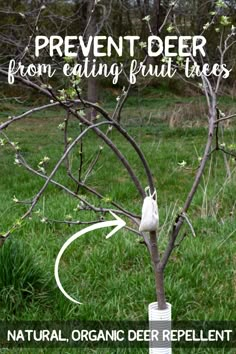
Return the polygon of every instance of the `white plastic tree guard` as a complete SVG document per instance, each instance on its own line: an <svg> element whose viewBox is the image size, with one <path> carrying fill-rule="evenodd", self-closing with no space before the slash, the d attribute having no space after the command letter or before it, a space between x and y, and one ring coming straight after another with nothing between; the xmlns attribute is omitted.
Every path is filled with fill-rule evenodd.
<svg viewBox="0 0 236 354"><path fill-rule="evenodd" d="M160 332L164 330L171 330L171 304L167 303L167 308L164 310L159 310L158 308L158 304L159 303L155 302L154 303L150 303L148 308L149 318L149 329L152 330L157 330ZM172 354L171 343L165 343L160 340L157 341L153 340L154 341L150 341L149 348L149 354Z"/></svg>

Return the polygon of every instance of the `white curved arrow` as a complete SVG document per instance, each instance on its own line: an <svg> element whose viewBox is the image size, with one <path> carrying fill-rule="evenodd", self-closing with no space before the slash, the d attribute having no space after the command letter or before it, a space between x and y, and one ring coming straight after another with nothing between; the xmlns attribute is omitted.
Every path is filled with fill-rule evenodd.
<svg viewBox="0 0 236 354"><path fill-rule="evenodd" d="M65 251L70 244L75 240L81 236L89 232L93 231L97 229L114 226L116 226L106 237L107 240L109 238L126 225L125 221L124 221L119 217L117 215L110 211L111 215L115 218L115 220L109 221L100 222L85 228L85 229L81 230L70 237L64 244L58 254L55 262L54 273L55 278L57 285L66 298L75 303L80 304L82 303L80 302L79 302L70 296L64 289L59 278L59 263L62 256Z"/></svg>

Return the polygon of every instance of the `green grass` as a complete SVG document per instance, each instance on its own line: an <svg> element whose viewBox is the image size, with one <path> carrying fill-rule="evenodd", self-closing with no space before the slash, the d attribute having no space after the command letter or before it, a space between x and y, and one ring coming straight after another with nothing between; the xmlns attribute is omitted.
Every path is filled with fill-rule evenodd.
<svg viewBox="0 0 236 354"><path fill-rule="evenodd" d="M78 202L51 185L35 209L40 211L40 216L34 213L32 219L24 223L23 227L16 231L0 250L1 265L0 276L0 318L10 320L147 320L147 305L155 300L154 280L150 260L145 247L139 243L139 237L127 231L121 231L109 240L104 239L108 230L98 231L76 241L68 249L62 259L60 273L64 288L83 303L81 307L67 301L56 286L53 273L54 264L57 254L65 241L82 227L40 222L43 216L52 219L64 219L69 213L74 219L93 220L98 217L92 213L76 211ZM233 176L227 181L222 153L212 156L189 213L197 237L193 238L187 224L180 234L187 233L185 240L174 252L165 274L166 295L173 308L173 320L236 320L235 235L236 228L235 207L236 184L235 171L235 161L228 159ZM206 135L206 127L169 129L168 123L158 118L170 106L171 98L164 98L152 123L146 125L151 110L156 111L149 91L147 104L137 106L143 110L143 125L135 126L133 119L137 111L133 97L124 112L124 121L130 133L136 138L150 163L157 187L160 216L160 247L162 252L167 242L169 229L191 186L198 164L198 157L202 156ZM45 155L51 157L46 171L52 169L63 150L63 134L57 127L64 119L62 111L54 109L45 114L38 113L7 129L7 133L14 141L18 141L25 159L35 167ZM1 220L0 233L5 232L27 208L12 201L14 195L20 200L31 199L42 185L42 180L14 164L14 154L8 146L0 147L1 174L0 179L0 210ZM105 147L93 174L88 178L88 184L106 196L136 213L140 213L141 201L128 175L109 148ZM111 137L133 166L144 187L147 183L140 162L125 140L113 131ZM86 167L102 144L92 132L84 139ZM236 126L232 125L225 133L224 142L228 145L235 143ZM66 176L63 166L56 175L57 179L73 189L74 185ZM25 108L9 105L1 114L0 120ZM80 194L96 205L100 205L98 200L81 189ZM74 172L78 169L79 147L73 152ZM70 136L74 137L80 131L75 121L71 123ZM193 351L190 353L224 353L215 350ZM19 269L19 276L15 278L12 263ZM74 353L79 350L64 349L59 352ZM181 168L177 163L187 161L186 169ZM15 262L11 256L15 251L17 255ZM51 350L40 351L35 348L35 352L55 352ZM176 351L176 353L189 353L189 350ZM116 353L104 349L101 353ZM10 349L11 354L21 352ZM127 349L117 353L132 352ZM132 350L140 354L146 351ZM92 353L101 351L85 350ZM33 353L25 349L23 353ZM33 284L29 292L28 285ZM12 292L6 292L10 287Z"/></svg>

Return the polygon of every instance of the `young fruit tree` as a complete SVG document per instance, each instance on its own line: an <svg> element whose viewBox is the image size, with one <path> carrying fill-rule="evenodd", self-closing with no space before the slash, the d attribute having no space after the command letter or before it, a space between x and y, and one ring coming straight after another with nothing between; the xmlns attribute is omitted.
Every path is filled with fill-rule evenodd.
<svg viewBox="0 0 236 354"><path fill-rule="evenodd" d="M131 21L131 32L122 33L122 28L117 33L120 37L113 38L109 18L114 15L108 2L89 2L89 15L76 32L69 18L56 17L43 5L37 10L27 10L23 13L11 14L17 17L25 37L18 38L13 25L11 35L6 43L6 36L1 38L9 47L8 62L1 60L0 71L1 77L10 83L36 94L35 104L31 109L5 119L0 123L1 148L10 147L15 155L15 163L42 180L42 185L35 195L29 197L28 201L20 201L15 197L16 203L25 205L25 212L17 221L13 220L13 226L0 235L2 245L31 216L39 201L45 196L50 184L78 201L80 220L50 220L44 216L44 222L59 222L71 225L88 225L110 220L110 212L125 220L125 228L136 235L147 249L152 263L155 280L156 300L161 311L167 308L164 273L173 251L179 246L186 236L182 231L183 225L187 225L191 234L195 237L194 220L190 221L188 213L205 171L209 158L214 154L221 152L235 157L234 153L226 149L221 143L219 134L224 123L236 116L235 114L226 115L222 112L218 99L225 81L229 77L231 70L229 59L234 51L236 30L232 22L230 9L226 1L212 1L208 13L203 13L207 20L198 32L193 32L188 23L183 25L181 16L184 10L188 11L190 5L181 0L161 5L158 1L154 2L155 15L152 19L151 10L152 2L147 2L149 11L140 2L137 11L141 11L142 19L136 29L137 19L130 19L130 12L127 21ZM160 247L158 235L162 222L158 214L158 197L161 192L158 187L158 181L162 177L153 175L152 169L139 144L125 125L122 115L128 98L138 85L148 81L152 76L164 79L178 78L183 86L190 85L205 98L208 112L206 119L207 126L205 147L194 176L191 187L180 210L175 217L166 240L165 249ZM46 155L36 167L32 165L23 150L8 133L15 123L33 116L36 112L44 112L45 116L50 110L55 108L64 112L64 120L59 127L63 134L64 151L50 171L47 167L49 159ZM91 175L95 175L105 148L110 149L115 157L115 161L121 165L128 175L131 183L135 186L139 203L140 215L117 200L108 199L106 190L102 193L89 182ZM119 87L114 110L105 109L102 102L97 103L100 87L99 77L104 77L116 84L121 80L123 89ZM100 139L96 154L91 161L86 161L86 153L84 141L91 132ZM138 171L117 143L114 132L122 137L136 155L141 167ZM208 40L214 33L214 56L207 52ZM95 220L83 221L83 211L98 215ZM58 171L64 169L68 179L56 179ZM50 28L47 23L51 20L58 24L58 28ZM76 161L72 154L79 146L79 154ZM69 134L73 127L76 136L72 139ZM137 35L139 26L145 33L145 39L142 33ZM70 36L61 30L68 27ZM228 173L230 172L226 157L225 163ZM135 5L128 1L130 8ZM145 179L139 176L145 173ZM80 15L79 9L77 13L78 19ZM113 62L113 54L117 63ZM125 59L121 65L123 55Z"/></svg>

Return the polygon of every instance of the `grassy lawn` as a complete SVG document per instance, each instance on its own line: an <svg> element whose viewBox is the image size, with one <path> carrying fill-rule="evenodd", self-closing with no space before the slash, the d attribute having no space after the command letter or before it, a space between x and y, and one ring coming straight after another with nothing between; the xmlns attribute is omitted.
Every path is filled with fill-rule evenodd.
<svg viewBox="0 0 236 354"><path fill-rule="evenodd" d="M55 284L53 270L56 257L64 242L74 233L83 227L41 222L43 218L62 220L69 214L76 220L96 220L96 214L77 210L78 201L53 186L49 186L44 196L36 207L32 219L25 222L22 228L16 231L0 250L0 318L6 320L147 320L147 305L155 300L155 293L152 269L147 251L136 235L126 231L121 231L109 240L104 239L108 230L97 231L73 243L63 257L60 270L61 280L68 293L83 303L81 307L69 302L60 292ZM212 155L189 213L197 237L193 238L187 225L181 230L186 236L181 246L176 248L165 272L166 295L173 308L173 320L236 320L236 252L235 237L236 233L235 202L236 189L235 160L228 158L232 178L227 178L223 155L219 152ZM157 187L160 218L160 247L162 251L168 240L168 232L190 189L207 137L207 130L198 120L193 113L191 124L181 124L179 116L171 123L168 116L178 105L189 112L189 106L185 109L183 101L199 106L199 98L179 99L163 98L159 100L149 92L145 105L136 97L131 97L123 116L123 121L130 133L137 139L151 166ZM51 157L46 171L51 171L63 150L63 132L57 128L64 118L59 108L43 113L38 113L23 120L7 129L8 136L18 142L25 159L35 167L44 156ZM31 199L43 184L42 180L14 164L14 153L8 146L0 147L0 212L1 220L0 233L5 232L27 208L12 201L14 196L19 200ZM104 147L99 161L87 182L106 197L107 206L110 198L133 212L140 213L141 201L125 170L108 147ZM147 183L140 162L127 143L113 130L110 136L128 159L146 188ZM91 131L84 140L84 163L87 167L102 143ZM223 142L228 146L236 143L236 124L225 128ZM2 108L0 122L10 115L24 111L26 107L10 104ZM66 175L63 165L54 178L72 188L76 188ZM74 162L73 171L77 171L79 164L79 145L70 157ZM221 104L229 110L235 108L235 101L224 97ZM198 349L190 353L233 353L232 351ZM80 194L99 207L99 200L81 189ZM75 137L79 132L77 121L71 121L70 136ZM121 353L145 353L145 350L127 350L113 351ZM114 353L104 350L85 350L89 353ZM67 349L59 351L65 353L78 353L78 350ZM53 350L34 350L39 353L53 353ZM176 351L176 353L189 353L189 349ZM186 160L185 169L178 164ZM33 353L25 349L22 353ZM18 354L19 350L9 352ZM113 104L107 104L109 110ZM140 123L135 125L135 118Z"/></svg>

